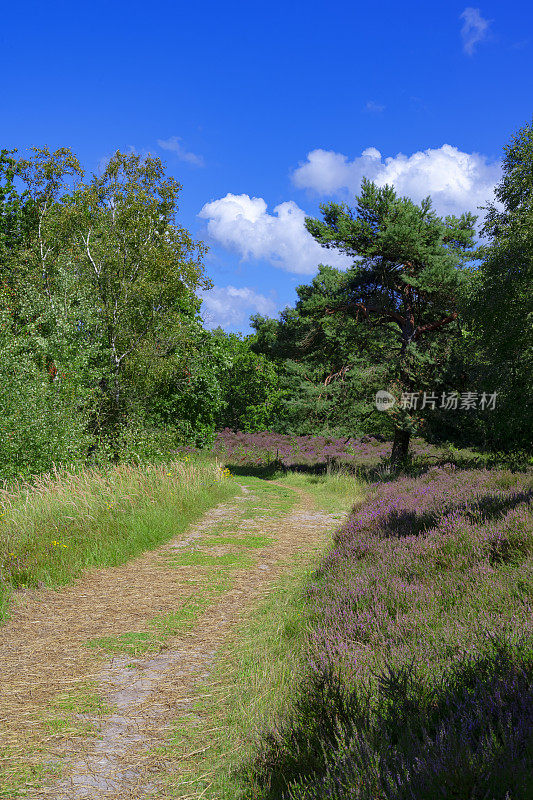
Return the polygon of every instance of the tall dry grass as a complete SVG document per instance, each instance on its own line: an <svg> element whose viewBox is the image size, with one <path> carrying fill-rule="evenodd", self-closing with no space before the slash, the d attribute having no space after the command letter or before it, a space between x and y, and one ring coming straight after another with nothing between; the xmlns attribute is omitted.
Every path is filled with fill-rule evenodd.
<svg viewBox="0 0 533 800"><path fill-rule="evenodd" d="M24 587L57 586L71 582L88 567L116 565L175 536L209 507L232 494L235 486L228 472L214 462L187 459L164 464L135 466L123 464L103 470L55 471L0 488L0 621L6 617L13 591Z"/></svg>

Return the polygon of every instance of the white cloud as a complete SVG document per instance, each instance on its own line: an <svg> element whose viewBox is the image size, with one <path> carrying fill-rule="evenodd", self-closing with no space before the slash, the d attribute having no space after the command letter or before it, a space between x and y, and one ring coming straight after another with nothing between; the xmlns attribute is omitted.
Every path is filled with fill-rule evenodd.
<svg viewBox="0 0 533 800"><path fill-rule="evenodd" d="M379 185L392 184L401 196L410 196L416 203L428 195L432 196L436 210L441 214L458 213L468 210L478 214L477 207L486 204L493 196L493 189L500 176L500 163L488 163L486 156L475 153L466 153L453 146L446 144L439 148L416 152L409 156L402 154L384 159L376 148L367 148L362 154L351 161L343 154L319 149L309 152L306 161L293 171L292 178L295 187L309 189L321 195L335 195L347 200L359 191L362 178L366 177Z"/></svg>
<svg viewBox="0 0 533 800"><path fill-rule="evenodd" d="M173 136L166 140L157 139L158 146L163 149L175 153L180 160L195 166L202 167L205 165L203 157L186 150L181 143L182 139L176 136Z"/></svg>
<svg viewBox="0 0 533 800"><path fill-rule="evenodd" d="M366 176L372 179L376 176L381 160L381 153L374 148L368 148L362 152L361 156L350 162L345 155L328 150L316 149L308 153L306 162L300 165L292 174L292 181L297 188L311 189L321 195L328 195L348 192L352 194L359 189L362 177Z"/></svg>
<svg viewBox="0 0 533 800"><path fill-rule="evenodd" d="M368 100L365 106L365 110L370 113L380 113L385 110L385 106L376 102L372 100Z"/></svg>
<svg viewBox="0 0 533 800"><path fill-rule="evenodd" d="M464 20L461 30L461 36L463 43L463 51L471 56L474 54L475 46L487 38L490 21L481 17L480 8L466 7L459 18Z"/></svg>
<svg viewBox="0 0 533 800"><path fill-rule="evenodd" d="M213 328L220 326L226 328L237 327L247 323L251 313L258 313L268 316L275 316L279 308L274 300L256 292L249 287L239 288L230 285L225 287L216 286L201 293L203 302L202 307L202 316L207 326Z"/></svg>
<svg viewBox="0 0 533 800"><path fill-rule="evenodd" d="M229 193L224 197L205 204L199 214L201 218L208 220L207 227L209 235L225 248L236 251L246 260L250 259L267 260L275 266L297 274L314 274L319 263L325 263L344 269L352 262L337 251L322 248L305 229L304 222L306 214L293 201L283 202L275 207L272 214L268 213L266 203L263 198L250 198L247 194L235 195Z"/></svg>

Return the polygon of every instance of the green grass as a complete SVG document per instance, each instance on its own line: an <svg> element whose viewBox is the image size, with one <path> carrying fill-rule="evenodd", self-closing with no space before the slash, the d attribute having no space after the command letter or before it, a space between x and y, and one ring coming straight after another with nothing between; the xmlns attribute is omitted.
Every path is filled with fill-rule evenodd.
<svg viewBox="0 0 533 800"><path fill-rule="evenodd" d="M95 721L80 719L78 715L86 715L92 717L100 717L110 713L115 709L96 691L92 685L87 684L59 694L49 703L50 713L45 716L44 721L45 726L49 733L65 736L83 736L94 735L99 729Z"/></svg>
<svg viewBox="0 0 533 800"><path fill-rule="evenodd" d="M242 783L233 769L255 751L259 735L282 709L286 710L304 669L302 661L305 645L308 622L303 592L319 555L317 551L303 553L288 566L286 574L273 585L263 601L244 619L232 638L218 655L208 686L209 699L200 697L194 704L195 724L190 724L182 718L174 723L171 737L164 747L158 749L156 753L166 761L181 760L178 775L168 771L161 777L165 785L165 797L201 797L211 800L238 800L241 796ZM209 749L182 762L182 754L204 749L207 743ZM205 686L199 688L200 696L205 690Z"/></svg>
<svg viewBox="0 0 533 800"><path fill-rule="evenodd" d="M47 764L39 763L13 763L13 754L9 748L0 748L0 798L7 800L24 797L32 790L41 788L46 778L59 778L61 774L61 763L57 762Z"/></svg>
<svg viewBox="0 0 533 800"><path fill-rule="evenodd" d="M268 518L275 517L279 517L290 512L296 501L297 497L293 491L289 488L274 485L263 479L250 476L240 477L236 479L239 484L243 485L252 491L253 495L261 501L262 505L254 504L254 507L246 510L242 518L247 519L262 517Z"/></svg>
<svg viewBox="0 0 533 800"><path fill-rule="evenodd" d="M263 548L272 545L274 542L273 538L265 535L247 534L231 536L217 535L216 534L211 536L200 539L199 544L207 547L225 545L231 545L236 547L251 548Z"/></svg>
<svg viewBox="0 0 533 800"><path fill-rule="evenodd" d="M56 473L35 478L32 484L22 483L10 491L0 492L0 622L8 616L10 601L15 589L43 585L55 587L71 583L89 567L117 565L180 534L209 507L235 494L237 488L234 481L214 463L178 461L164 465L131 466L121 465L104 471L88 470L75 473Z"/></svg>
<svg viewBox="0 0 533 800"><path fill-rule="evenodd" d="M106 653L124 653L135 656L148 652L153 652L161 649L164 643L164 639L157 637L151 632L128 632L117 636L100 637L88 640L87 646L100 650Z"/></svg>
<svg viewBox="0 0 533 800"><path fill-rule="evenodd" d="M276 476L276 480L290 487L300 488L312 495L319 509L334 514L341 514L350 510L356 504L362 502L364 495L363 483L352 475L340 469L334 469L323 474L314 474L302 472L290 472Z"/></svg>

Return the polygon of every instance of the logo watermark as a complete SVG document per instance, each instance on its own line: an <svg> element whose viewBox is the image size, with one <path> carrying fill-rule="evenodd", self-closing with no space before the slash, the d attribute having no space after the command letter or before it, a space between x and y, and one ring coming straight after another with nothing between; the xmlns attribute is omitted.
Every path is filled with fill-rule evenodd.
<svg viewBox="0 0 533 800"><path fill-rule="evenodd" d="M480 393L471 391L461 393L455 392L443 392L439 395L436 393L423 391L425 392L403 392L398 403L398 407L404 410L422 410L427 409L434 410L438 408L445 410L495 410L498 392L490 393L484 392ZM387 411L395 405L396 399L391 393L385 390L379 390L375 396L375 405L378 410Z"/></svg>
<svg viewBox="0 0 533 800"><path fill-rule="evenodd" d="M389 392L385 390L379 390L375 396L375 404L378 410L385 411L393 407L396 401L394 396Z"/></svg>

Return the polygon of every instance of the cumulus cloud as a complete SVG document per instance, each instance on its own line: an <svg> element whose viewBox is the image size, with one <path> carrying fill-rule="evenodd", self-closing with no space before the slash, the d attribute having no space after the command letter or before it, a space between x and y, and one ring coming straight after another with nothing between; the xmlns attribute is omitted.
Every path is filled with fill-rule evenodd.
<svg viewBox="0 0 533 800"><path fill-rule="evenodd" d="M481 42L487 38L490 21L481 17L480 8L466 7L459 18L463 20L463 25L461 29L461 36L463 44L463 51L471 56L474 54L476 46Z"/></svg>
<svg viewBox="0 0 533 800"><path fill-rule="evenodd" d="M272 214L267 211L267 205L263 198L251 197L246 194L238 195L228 193L225 197L215 200L204 205L199 216L207 221L208 234L219 244L238 253L246 260L250 259L267 260L275 266L297 274L313 274L319 263L325 263L341 268L346 268L352 261L333 250L322 248L305 229L304 222L306 214L297 204L291 201L281 203L274 208Z"/></svg>
<svg viewBox="0 0 533 800"><path fill-rule="evenodd" d="M159 147L165 150L173 152L180 160L195 166L203 167L205 164L203 157L194 153L187 151L183 146L181 137L173 136L166 140L158 139L157 143Z"/></svg>
<svg viewBox="0 0 533 800"><path fill-rule="evenodd" d="M323 149L316 149L308 153L307 160L298 167L292 174L292 180L296 188L309 189L321 195L348 193L352 194L358 190L363 176L374 179L381 163L381 154L376 148L368 148L363 151L361 155L350 162L346 155Z"/></svg>
<svg viewBox="0 0 533 800"><path fill-rule="evenodd" d="M237 288L230 285L225 287L216 286L201 293L203 302L202 307L202 316L206 325L211 328L220 326L224 328L233 328L246 324L251 314L259 313L265 316L274 316L279 310L274 300L254 291L250 287Z"/></svg>
<svg viewBox="0 0 533 800"><path fill-rule="evenodd" d="M362 178L366 177L380 185L393 184L400 195L411 197L416 203L428 195L432 196L436 210L441 214L460 213L467 210L477 213L477 208L492 199L494 186L500 175L500 163L488 163L486 156L475 153L466 153L453 146L446 144L439 148L416 152L409 156L400 153L394 157L384 158L376 148L367 148L362 154L351 161L343 154L320 149L311 151L304 162L293 172L292 179L295 187L308 189L325 196L335 195L347 200L358 192Z"/></svg>

